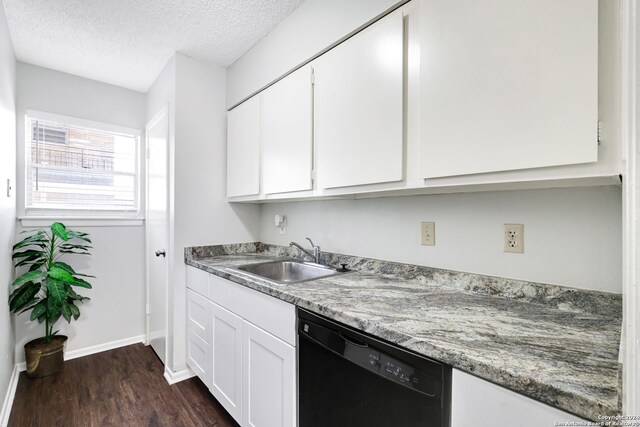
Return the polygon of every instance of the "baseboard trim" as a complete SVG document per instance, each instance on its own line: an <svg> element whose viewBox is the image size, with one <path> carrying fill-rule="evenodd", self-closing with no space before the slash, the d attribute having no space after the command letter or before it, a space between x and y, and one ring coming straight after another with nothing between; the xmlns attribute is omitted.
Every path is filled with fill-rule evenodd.
<svg viewBox="0 0 640 427"><path fill-rule="evenodd" d="M144 334L132 337L126 338L92 346L65 352L65 360L69 360L114 349L130 345L144 342L146 338Z"/></svg>
<svg viewBox="0 0 640 427"><path fill-rule="evenodd" d="M65 351L64 358L65 360L69 360L94 354L138 343L144 343L147 336L143 335L131 337L122 339L82 348L69 351ZM21 362L16 365L20 371L26 371L26 362Z"/></svg>
<svg viewBox="0 0 640 427"><path fill-rule="evenodd" d="M171 385L196 376L194 372L189 368L179 371L173 372L165 366L164 376L167 382Z"/></svg>
<svg viewBox="0 0 640 427"><path fill-rule="evenodd" d="M20 372L18 365L16 364L13 369L12 374L8 386L6 394L0 414L0 427L7 427L17 387Z"/></svg>

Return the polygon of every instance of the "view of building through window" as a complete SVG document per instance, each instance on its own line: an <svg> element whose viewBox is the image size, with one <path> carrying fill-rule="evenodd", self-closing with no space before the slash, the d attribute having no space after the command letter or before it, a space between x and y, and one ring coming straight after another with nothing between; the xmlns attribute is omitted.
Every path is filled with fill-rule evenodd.
<svg viewBox="0 0 640 427"><path fill-rule="evenodd" d="M30 117L28 121L28 144L30 151L28 177L28 186L27 209L40 209L53 210L64 209L87 210L137 210L137 136L79 127Z"/></svg>

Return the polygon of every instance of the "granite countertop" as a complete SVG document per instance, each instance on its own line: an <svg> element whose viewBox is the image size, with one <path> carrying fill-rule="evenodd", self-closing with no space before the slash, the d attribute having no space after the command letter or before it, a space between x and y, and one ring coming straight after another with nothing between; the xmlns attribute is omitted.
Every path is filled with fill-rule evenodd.
<svg viewBox="0 0 640 427"><path fill-rule="evenodd" d="M618 356L621 326L622 295L498 278L337 254L325 254L324 262L333 266L345 261L356 272L295 284L278 284L229 270L233 266L292 256L302 258L302 253L294 249L257 243L189 248L185 249L185 263L353 327L543 402L591 420L598 420L598 416L619 414Z"/></svg>

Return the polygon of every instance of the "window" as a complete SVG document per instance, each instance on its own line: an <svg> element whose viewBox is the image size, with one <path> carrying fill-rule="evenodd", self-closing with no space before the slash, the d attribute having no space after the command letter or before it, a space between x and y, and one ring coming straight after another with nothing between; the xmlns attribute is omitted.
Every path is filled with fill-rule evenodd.
<svg viewBox="0 0 640 427"><path fill-rule="evenodd" d="M26 157L27 161L25 202L27 215L32 216L52 214L72 216L98 215L113 216L138 216L139 175L138 158L139 132L99 123L92 123L50 114L29 112L26 118Z"/></svg>

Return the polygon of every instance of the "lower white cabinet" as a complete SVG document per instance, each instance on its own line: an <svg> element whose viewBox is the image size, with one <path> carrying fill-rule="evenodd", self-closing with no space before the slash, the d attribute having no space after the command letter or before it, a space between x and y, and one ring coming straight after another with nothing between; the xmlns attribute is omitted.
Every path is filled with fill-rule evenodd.
<svg viewBox="0 0 640 427"><path fill-rule="evenodd" d="M211 345L208 343L189 328L187 328L187 364L200 379L210 388L210 375L211 371L210 364L210 356Z"/></svg>
<svg viewBox="0 0 640 427"><path fill-rule="evenodd" d="M240 425L256 427L294 427L296 423L296 365L295 350L291 339L295 334L295 310L294 306L216 276L209 276L209 290L207 298L192 290L189 281L191 276L187 274L188 285L187 306L187 364L205 384L220 403ZM269 313L268 318L257 314L260 299L264 299L265 312ZM253 306L254 310L245 312L247 305Z"/></svg>
<svg viewBox="0 0 640 427"><path fill-rule="evenodd" d="M295 393L296 387L295 348L245 321L243 344L243 426L262 427L294 427L296 419L295 403L296 399Z"/></svg>
<svg viewBox="0 0 640 427"><path fill-rule="evenodd" d="M212 382L210 388L211 392L227 411L240 423L242 413L242 388L241 384L242 376L242 342L244 321L236 315L214 303L211 303L212 337L211 357L212 361Z"/></svg>
<svg viewBox="0 0 640 427"><path fill-rule="evenodd" d="M453 369L452 374L452 392L451 427L551 427L567 422L585 422L581 418L514 392L469 374Z"/></svg>

